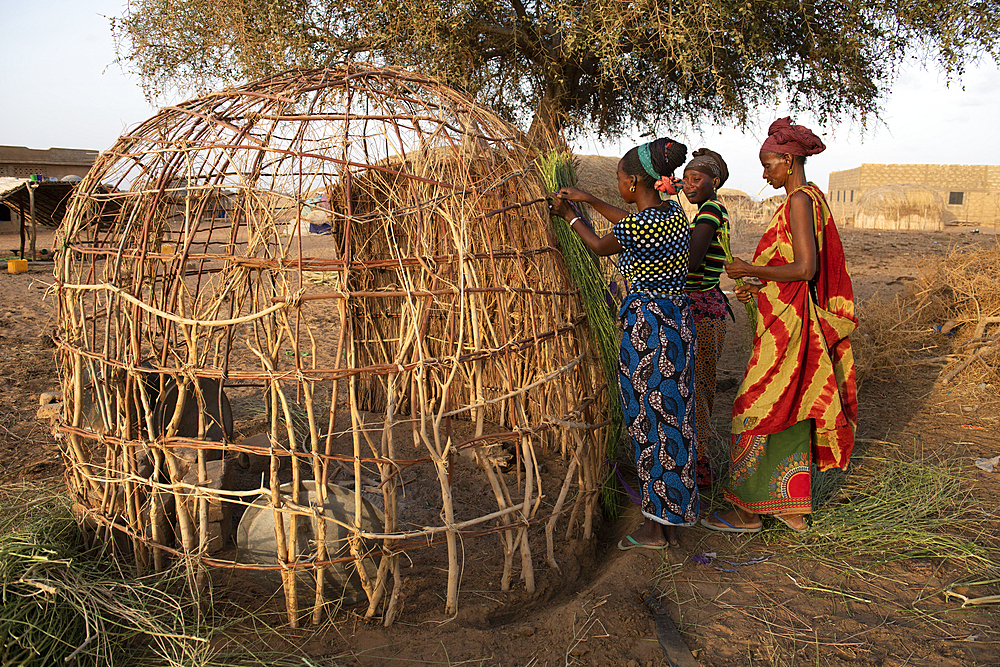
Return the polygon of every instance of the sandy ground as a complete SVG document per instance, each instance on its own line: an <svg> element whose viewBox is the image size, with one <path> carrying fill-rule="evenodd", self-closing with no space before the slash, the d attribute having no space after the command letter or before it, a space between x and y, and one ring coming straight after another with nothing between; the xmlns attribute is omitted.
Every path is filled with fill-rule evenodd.
<svg viewBox="0 0 1000 667"><path fill-rule="evenodd" d="M773 527L754 537L726 536L698 528L683 530L678 549L618 551L614 544L639 522L633 507L616 524L605 523L593 543L568 545L562 573L537 565L538 592L528 596L519 584L512 593L499 593L497 560L477 557L498 547L494 541L465 544L467 564L457 616L445 617L440 596L443 547L428 549L408 567L402 618L389 630L346 609L320 630L280 631L279 637L248 633L240 643L288 647L288 652L316 658L338 656L338 665L619 665L629 667L667 664L653 634L653 620L636 595L640 587L653 586L700 666L789 665L955 666L1000 664L1000 626L993 606L964 610L934 592L963 577L962 569L940 558L914 557L850 573L783 550L798 537ZM0 484L10 487L62 486L62 462L47 425L35 420L38 393L56 387L50 334L55 327L51 264L36 263L25 274L0 274L0 345ZM905 381L867 382L861 386L859 435L867 454L938 455L957 458L968 472L970 491L982 507L1000 508L999 474L984 473L971 466L974 458L1000 455L1000 423L991 410L978 411L983 391L996 393L997 389L940 384L935 367L919 369ZM845 248L859 301L893 294L915 279L925 262L945 255L951 248L996 243L996 235L959 227L933 233L843 230ZM747 355L741 324L730 327L719 380L741 377ZM257 603L257 591L236 585L223 574L215 577L220 612ZM724 457L727 415L735 390L731 387L717 397L715 456ZM711 552L736 563L773 553L768 561L721 571L691 560L693 555ZM982 536L996 552L1000 520L995 509L982 515ZM736 240L735 254L747 257L756 241L751 230ZM0 236L0 250L17 247L17 236ZM40 247L52 243L49 233L39 239ZM999 593L995 585L981 594Z"/></svg>

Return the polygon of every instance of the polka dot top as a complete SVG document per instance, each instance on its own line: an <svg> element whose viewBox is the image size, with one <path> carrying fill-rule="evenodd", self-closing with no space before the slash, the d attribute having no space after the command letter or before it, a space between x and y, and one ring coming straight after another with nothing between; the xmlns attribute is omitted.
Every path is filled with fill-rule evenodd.
<svg viewBox="0 0 1000 667"><path fill-rule="evenodd" d="M623 248L619 258L619 270L631 285L631 291L676 294L683 294L688 273L690 234L687 221L678 203L672 200L660 207L651 207L637 213L627 215L614 225L613 232Z"/></svg>

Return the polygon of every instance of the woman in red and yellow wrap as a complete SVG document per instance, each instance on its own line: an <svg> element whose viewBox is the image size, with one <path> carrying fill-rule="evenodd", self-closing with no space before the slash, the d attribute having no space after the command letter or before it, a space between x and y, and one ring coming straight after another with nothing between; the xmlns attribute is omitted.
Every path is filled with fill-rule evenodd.
<svg viewBox="0 0 1000 667"><path fill-rule="evenodd" d="M775 213L756 250L751 264L737 258L725 267L729 277L757 280L735 290L742 303L757 297L758 315L751 359L733 407L730 477L725 495L736 507L730 512L717 511L701 521L705 527L726 532L758 532L761 528L761 515L771 515L797 532L808 530L806 516L812 512L811 473L813 463L821 470L847 467L853 446L857 411L856 384L853 357L848 336L857 327L852 288L838 231L822 191L805 178L805 159L826 149L814 132L785 118L772 122L759 156L765 180L776 189L785 189L786 199Z"/></svg>

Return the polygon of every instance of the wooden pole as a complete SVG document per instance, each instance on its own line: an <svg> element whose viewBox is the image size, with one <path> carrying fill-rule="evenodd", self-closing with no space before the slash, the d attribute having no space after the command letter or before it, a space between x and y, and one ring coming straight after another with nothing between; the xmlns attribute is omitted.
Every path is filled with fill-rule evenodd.
<svg viewBox="0 0 1000 667"><path fill-rule="evenodd" d="M29 205L31 221L31 227L30 248L32 261L36 261L36 248L37 228L34 190L38 187L37 183L29 182L27 184L29 196Z"/></svg>
<svg viewBox="0 0 1000 667"><path fill-rule="evenodd" d="M26 236L26 219L23 199L19 198L18 204L19 216L19 234L20 238L19 255L19 259L24 259L25 244Z"/></svg>

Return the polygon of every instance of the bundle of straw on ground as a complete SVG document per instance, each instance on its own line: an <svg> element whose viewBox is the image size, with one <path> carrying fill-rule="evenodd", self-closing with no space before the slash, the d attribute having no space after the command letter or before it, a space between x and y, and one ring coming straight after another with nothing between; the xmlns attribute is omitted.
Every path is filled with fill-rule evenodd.
<svg viewBox="0 0 1000 667"><path fill-rule="evenodd" d="M792 552L807 552L812 559L842 565L845 559L852 559L864 568L915 558L949 558L964 563L971 572L988 572L996 568L995 557L980 535L979 518L961 469L961 461L931 456L911 462L890 452L885 456L856 456L849 475L836 475L835 482L821 492L829 492L829 498L817 497L812 530L787 547Z"/></svg>
<svg viewBox="0 0 1000 667"><path fill-rule="evenodd" d="M92 665L96 667L137 664L197 665L210 653L209 643L203 636L196 602L188 596L174 594L182 588L183 572L174 570L162 576L139 577L115 567L115 562L82 551L80 537L65 498L53 495L34 497L30 492L13 495L5 493L4 525L9 518L18 528L0 533L0 664L27 667L48 667L59 664Z"/></svg>
<svg viewBox="0 0 1000 667"><path fill-rule="evenodd" d="M450 88L405 72L354 65L295 72L165 109L103 152L71 202L61 234L56 280L59 312L58 354L67 407L61 433L75 507L98 538L116 535L141 566L163 571L177 561L188 564L192 588L206 583L205 565L281 574L289 623L296 625L307 607L317 623L327 601L340 601L343 589L324 576L339 573L360 580L370 617L379 612L387 625L397 616L402 590L401 553L443 542L447 551L446 612L457 610L463 544L483 534L502 547L501 589L510 589L517 555L526 591L535 590L533 541L544 540L547 562L557 569L555 530L561 518L566 534L592 538L600 483L607 392L579 297L550 234L544 186L514 128ZM226 539L227 521L244 512L274 524L270 562L238 562ZM441 510L431 518L407 516L400 500L404 469L438 491ZM249 488L228 485L230 463L240 451L266 461L264 473ZM263 441L237 441L233 425L248 413L267 416ZM455 502L461 488L486 489L495 510L472 512ZM460 458L479 468L479 479L452 475ZM510 473L492 453L501 446L511 453ZM346 470L351 489L333 489L334 476ZM348 498L343 515L330 514L337 498ZM312 237L310 224L327 233Z"/></svg>

